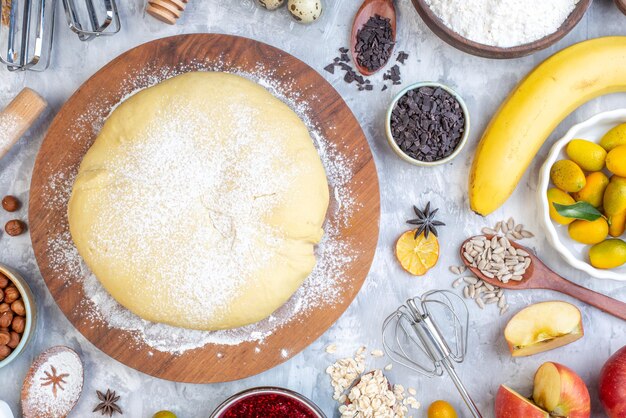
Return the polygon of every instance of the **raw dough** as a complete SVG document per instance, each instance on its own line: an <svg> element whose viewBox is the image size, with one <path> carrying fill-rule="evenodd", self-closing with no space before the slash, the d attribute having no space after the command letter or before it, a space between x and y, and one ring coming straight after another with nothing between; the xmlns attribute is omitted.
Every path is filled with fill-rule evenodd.
<svg viewBox="0 0 626 418"><path fill-rule="evenodd" d="M178 76L135 94L114 110L82 161L69 204L68 214L71 234L78 250L88 266L107 290L119 303L146 320L200 330L214 330L238 327L264 319L287 301L315 267L314 245L320 241L329 200L325 171L305 124L290 108L259 85L240 76L216 72L195 72Z"/></svg>

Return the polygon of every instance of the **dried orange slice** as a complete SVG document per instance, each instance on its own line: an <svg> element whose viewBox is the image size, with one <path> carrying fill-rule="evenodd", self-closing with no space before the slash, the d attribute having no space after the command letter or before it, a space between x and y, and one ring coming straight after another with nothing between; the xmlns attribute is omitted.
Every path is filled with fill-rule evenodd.
<svg viewBox="0 0 626 418"><path fill-rule="evenodd" d="M404 233L400 236L396 243L396 247L395 251L396 257L404 269L408 272L414 275L419 276L423 275L437 263L439 256L439 245L437 237L433 234L429 234L428 238L425 238L423 233L415 237L416 230L412 230Z"/></svg>

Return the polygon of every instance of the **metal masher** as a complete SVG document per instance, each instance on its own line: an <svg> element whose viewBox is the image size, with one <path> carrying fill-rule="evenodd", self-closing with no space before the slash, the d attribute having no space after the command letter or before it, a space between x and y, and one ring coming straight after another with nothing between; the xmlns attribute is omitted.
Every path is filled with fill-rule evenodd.
<svg viewBox="0 0 626 418"><path fill-rule="evenodd" d="M435 290L424 293L421 297L410 298L383 322L383 345L388 356L394 361L412 370L429 377L441 376L446 372L448 373L474 418L483 418L455 370L454 363L462 363L467 353L467 332L469 324L469 311L464 301L458 295L446 290Z"/></svg>
<svg viewBox="0 0 626 418"><path fill-rule="evenodd" d="M51 58L57 0L0 0L0 62L6 65L10 71L18 71L25 70L42 71L48 68ZM88 41L98 36L111 35L118 33L121 27L118 9L115 0L63 0L68 27L77 35L81 41Z"/></svg>

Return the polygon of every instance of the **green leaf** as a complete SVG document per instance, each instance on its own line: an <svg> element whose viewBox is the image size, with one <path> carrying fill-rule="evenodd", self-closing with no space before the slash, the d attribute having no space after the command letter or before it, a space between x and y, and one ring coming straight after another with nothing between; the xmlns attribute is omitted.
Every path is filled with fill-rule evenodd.
<svg viewBox="0 0 626 418"><path fill-rule="evenodd" d="M565 217L579 219L589 221L594 221L598 219L603 216L601 212L593 206L587 202L581 201L574 204L568 205L564 205L557 203L552 203L559 215Z"/></svg>

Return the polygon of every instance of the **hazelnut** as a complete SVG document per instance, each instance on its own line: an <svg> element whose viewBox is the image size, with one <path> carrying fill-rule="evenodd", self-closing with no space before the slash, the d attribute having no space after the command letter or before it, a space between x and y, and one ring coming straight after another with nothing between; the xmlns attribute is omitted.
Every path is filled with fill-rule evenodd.
<svg viewBox="0 0 626 418"><path fill-rule="evenodd" d="M11 348L5 345L1 346L0 347L0 361L5 359L10 355L12 351Z"/></svg>
<svg viewBox="0 0 626 418"><path fill-rule="evenodd" d="M16 219L15 219L8 221L5 226L5 230L8 235L13 236L17 236L25 232L26 228L26 224L20 220Z"/></svg>
<svg viewBox="0 0 626 418"><path fill-rule="evenodd" d="M7 331L0 331L0 346L6 345L10 342L11 338L10 333Z"/></svg>
<svg viewBox="0 0 626 418"><path fill-rule="evenodd" d="M11 310L16 314L20 316L25 316L26 312L24 303L22 299L18 299L11 304Z"/></svg>
<svg viewBox="0 0 626 418"><path fill-rule="evenodd" d="M14 316L14 315L12 311L8 311L1 314L0 315L0 327L3 328L8 328L11 324L13 320Z"/></svg>
<svg viewBox="0 0 626 418"><path fill-rule="evenodd" d="M14 285L11 285L4 289L4 302L10 304L19 299L21 295L20 294L18 290Z"/></svg>
<svg viewBox="0 0 626 418"><path fill-rule="evenodd" d="M13 212L19 209L21 205L19 200L15 197L10 195L6 195L2 200L2 206L5 210L9 212Z"/></svg>
<svg viewBox="0 0 626 418"><path fill-rule="evenodd" d="M24 333L25 325L25 318L20 316L15 316L13 319L11 324L12 330L20 334Z"/></svg>
<svg viewBox="0 0 626 418"><path fill-rule="evenodd" d="M3 289L5 288L11 283L8 277L2 273L0 271L0 288Z"/></svg>
<svg viewBox="0 0 626 418"><path fill-rule="evenodd" d="M11 339L10 340L7 344L7 346L13 349L15 349L19 344L21 340L21 336L17 333L13 331L11 331L10 335Z"/></svg>
<svg viewBox="0 0 626 418"><path fill-rule="evenodd" d="M1 303L4 299L4 292L1 288L0 290L0 301Z"/></svg>
<svg viewBox="0 0 626 418"><path fill-rule="evenodd" d="M10 311L11 309L10 305L7 303L1 303L0 306L0 314L4 312Z"/></svg>

